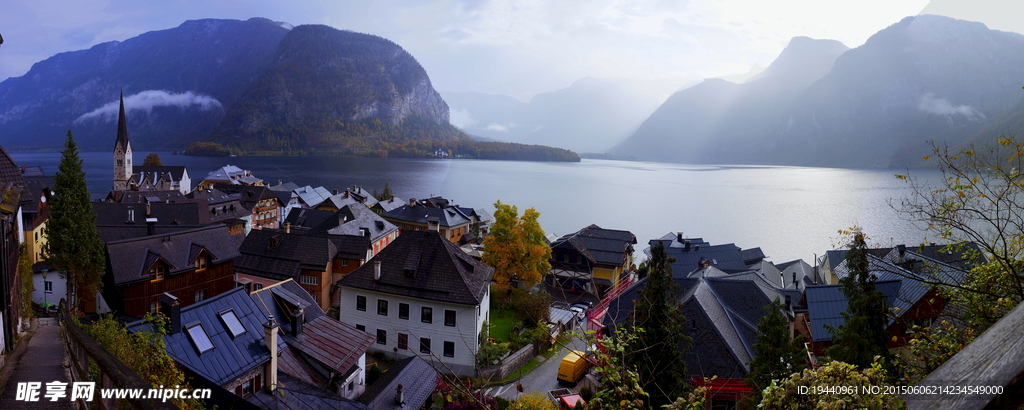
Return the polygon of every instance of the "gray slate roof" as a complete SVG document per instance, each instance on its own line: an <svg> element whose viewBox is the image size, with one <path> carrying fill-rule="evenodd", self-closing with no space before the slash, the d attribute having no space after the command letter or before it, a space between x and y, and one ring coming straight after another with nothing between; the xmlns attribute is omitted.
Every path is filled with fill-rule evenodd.
<svg viewBox="0 0 1024 410"><path fill-rule="evenodd" d="M399 229L396 226L372 211L361 203L353 203L342 207L337 211L325 211L321 210L293 208L285 219L285 223L291 223L293 227L301 227L310 229L313 233L325 233L335 235L362 236L368 235L370 242L375 242Z"/></svg>
<svg viewBox="0 0 1024 410"><path fill-rule="evenodd" d="M494 270L467 255L456 246L435 232L427 231L406 231L367 263L338 281L338 286L361 289L429 300L466 305L479 305L487 292ZM381 262L381 278L378 282L374 280L374 265L377 260Z"/></svg>
<svg viewBox="0 0 1024 410"><path fill-rule="evenodd" d="M338 253L336 246L328 237L297 232L287 233L279 230L264 229L251 231L239 248L240 256L235 263L236 272L280 280L297 277L302 269L317 271L325 271L328 264Z"/></svg>
<svg viewBox="0 0 1024 410"><path fill-rule="evenodd" d="M576 232L564 235L550 244L552 249L572 249L584 256L592 264L620 266L625 263L627 255L632 254L633 246L636 242L635 236L629 231L605 229L593 224Z"/></svg>
<svg viewBox="0 0 1024 410"><path fill-rule="evenodd" d="M429 218L439 218L439 226L450 228L465 225L470 223L469 218L461 213L457 208L453 207L443 208L432 208L420 205L412 206L406 204L385 213L382 216L388 220L409 222L421 224L427 224Z"/></svg>
<svg viewBox="0 0 1024 410"><path fill-rule="evenodd" d="M371 386L363 395L360 400L374 410L393 410L416 409L421 408L435 388L439 373L428 363L419 357L414 355L398 362L388 370L387 374ZM396 402L395 396L399 383L403 386L404 407Z"/></svg>
<svg viewBox="0 0 1024 410"><path fill-rule="evenodd" d="M805 295L808 311L809 324L813 342L825 342L833 340L829 327L838 329L845 321L841 314L847 309L848 301L840 285L815 285L806 287ZM876 281L876 289L888 295L888 304L892 306L901 287L902 281Z"/></svg>
<svg viewBox="0 0 1024 410"><path fill-rule="evenodd" d="M230 235L227 229L220 225L205 227L180 231L172 233L107 242L106 248L115 285L121 285L150 279L148 268L158 259L163 259L169 266L167 274L173 275L194 270L192 263L201 250L209 252L212 263L220 263L239 257L238 247L241 240L237 235Z"/></svg>
<svg viewBox="0 0 1024 410"><path fill-rule="evenodd" d="M146 205L138 203L120 203L95 202L91 204L96 217L96 226L146 225ZM157 219L156 224L161 225L189 225L193 226L201 224L199 203L167 203L159 202L150 204L151 217Z"/></svg>

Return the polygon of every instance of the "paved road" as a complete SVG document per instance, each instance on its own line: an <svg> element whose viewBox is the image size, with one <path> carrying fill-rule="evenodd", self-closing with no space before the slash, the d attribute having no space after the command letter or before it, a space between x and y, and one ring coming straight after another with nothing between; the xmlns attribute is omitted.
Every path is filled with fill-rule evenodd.
<svg viewBox="0 0 1024 410"><path fill-rule="evenodd" d="M28 409L37 410L60 409L75 409L74 403L66 397L53 401L44 397L46 392L45 383L57 381L67 383L68 379L64 370L65 353L60 334L60 327L57 319L49 318L40 318L35 332L28 341L25 349L19 358L7 363L7 366L15 366L0 400L0 408L7 409ZM39 382L44 384L39 392L38 402L16 401L17 385L25 382Z"/></svg>
<svg viewBox="0 0 1024 410"><path fill-rule="evenodd" d="M524 388L524 392L538 391L546 395L551 390L559 388L566 387L559 384L557 380L557 372L560 361L570 349L579 350L586 350L586 343L581 339L575 338L564 347L561 350L521 379L520 382ZM516 399L517 394L516 383L512 383L507 385L492 387L485 390L489 395L496 396L511 400ZM570 389L576 392L580 386Z"/></svg>

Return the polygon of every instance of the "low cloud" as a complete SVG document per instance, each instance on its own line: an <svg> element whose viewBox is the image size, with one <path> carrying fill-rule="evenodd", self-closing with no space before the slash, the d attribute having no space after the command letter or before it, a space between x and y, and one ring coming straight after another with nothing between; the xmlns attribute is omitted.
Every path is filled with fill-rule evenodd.
<svg viewBox="0 0 1024 410"><path fill-rule="evenodd" d="M454 109L450 111L450 124L457 127L464 129L472 125L476 122L472 117L469 112L465 109Z"/></svg>
<svg viewBox="0 0 1024 410"><path fill-rule="evenodd" d="M148 116L155 107L179 107L183 109L193 106L205 111L223 108L221 103L213 97L194 93L190 91L178 94L162 90L147 90L124 98L126 114L135 111L145 111ZM117 120L119 113L119 101L115 100L77 118L74 123L80 123L87 120L96 120L106 122L112 122Z"/></svg>
<svg viewBox="0 0 1024 410"><path fill-rule="evenodd" d="M518 126L514 123L502 124L495 123L491 123L484 129L489 130L503 132L507 132L511 128Z"/></svg>
<svg viewBox="0 0 1024 410"><path fill-rule="evenodd" d="M984 115L972 107L967 105L958 105L954 106L951 102L944 98L936 98L935 93L926 93L921 98L917 107L921 111L931 114L945 116L962 115L972 121L979 119L985 119Z"/></svg>

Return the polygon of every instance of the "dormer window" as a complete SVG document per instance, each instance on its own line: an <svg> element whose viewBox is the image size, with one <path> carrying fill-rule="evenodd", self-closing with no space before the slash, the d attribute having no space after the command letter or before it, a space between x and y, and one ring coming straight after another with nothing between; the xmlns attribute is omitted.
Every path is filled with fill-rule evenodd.
<svg viewBox="0 0 1024 410"><path fill-rule="evenodd" d="M209 261L209 257L205 254L201 254L195 259L194 264L196 271L202 271L208 268Z"/></svg>
<svg viewBox="0 0 1024 410"><path fill-rule="evenodd" d="M162 281L164 279L166 272L166 267L162 265L158 264L150 268L151 283L152 282Z"/></svg>

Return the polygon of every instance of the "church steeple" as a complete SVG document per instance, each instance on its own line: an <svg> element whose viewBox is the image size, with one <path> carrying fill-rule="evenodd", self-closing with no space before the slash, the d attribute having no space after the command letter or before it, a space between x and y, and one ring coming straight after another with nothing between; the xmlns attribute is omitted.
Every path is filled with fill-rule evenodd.
<svg viewBox="0 0 1024 410"><path fill-rule="evenodd" d="M124 104L123 91L120 96L120 108L118 124L117 138L114 149L114 185L113 189L116 191L123 191L128 189L128 182L132 175L132 152L128 136Z"/></svg>

